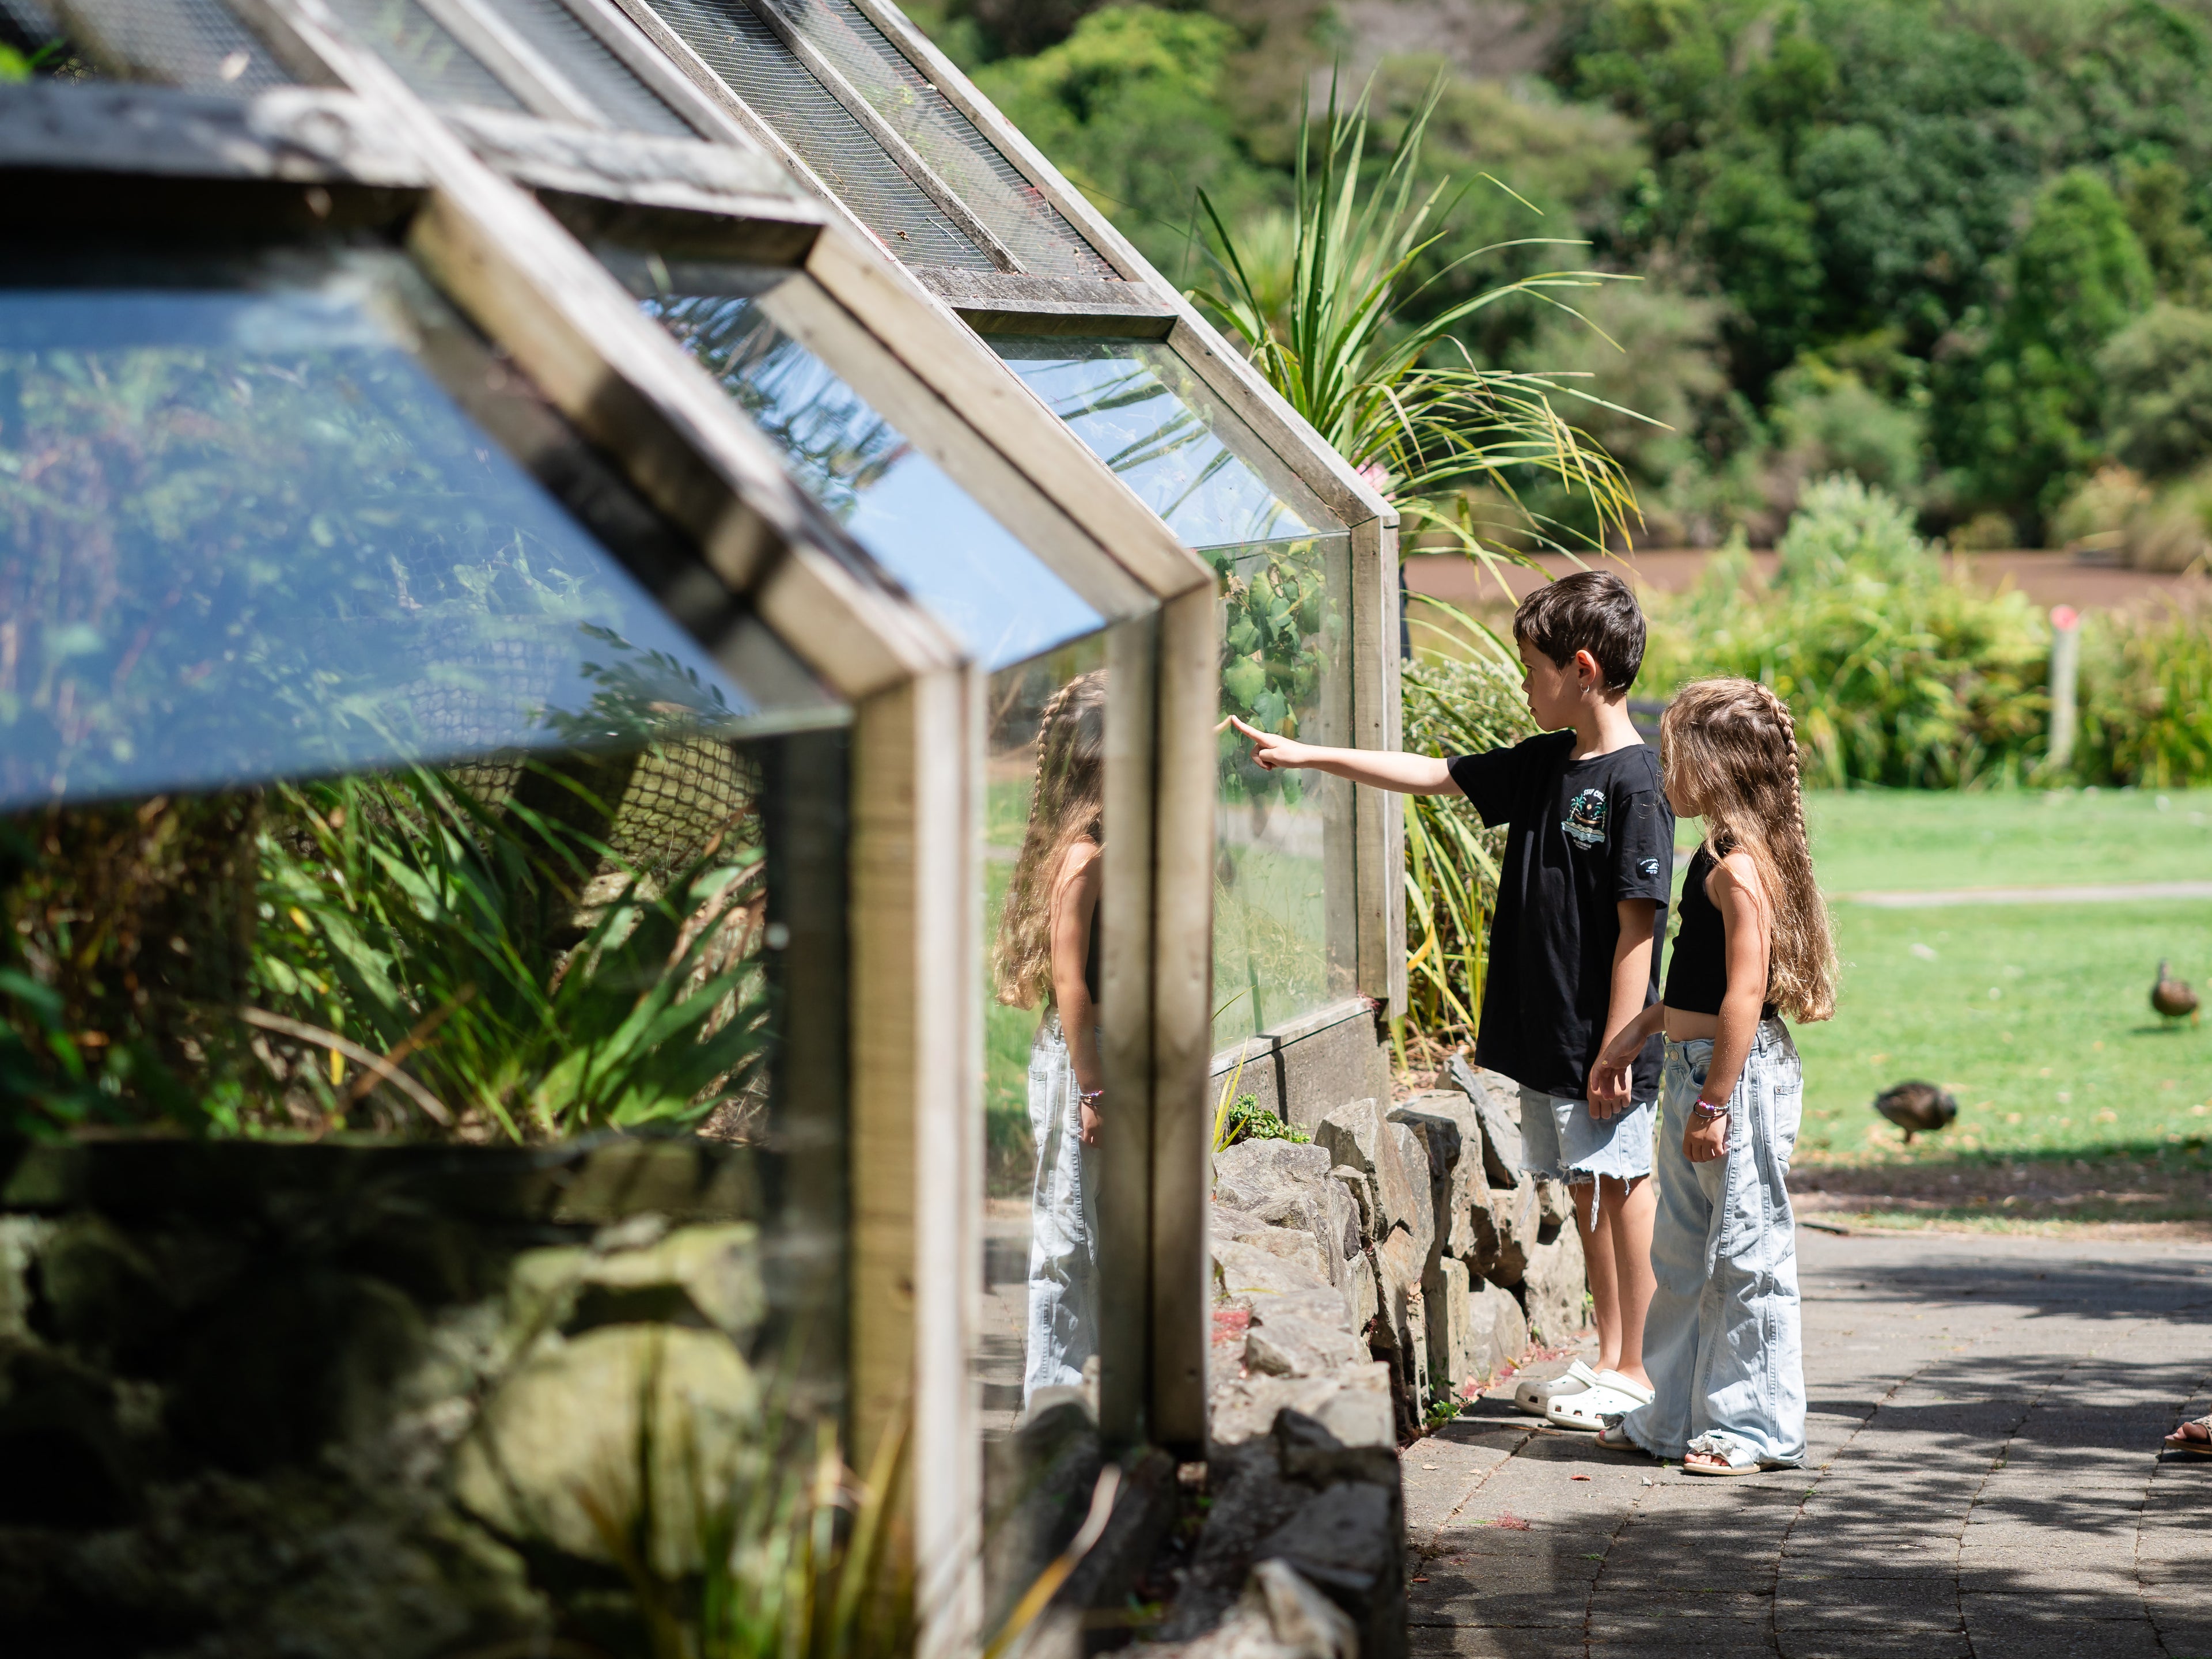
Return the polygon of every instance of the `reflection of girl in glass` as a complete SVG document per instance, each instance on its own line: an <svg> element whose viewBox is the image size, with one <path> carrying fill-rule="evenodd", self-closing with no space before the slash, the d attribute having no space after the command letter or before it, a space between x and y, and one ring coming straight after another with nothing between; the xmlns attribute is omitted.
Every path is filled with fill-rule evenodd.
<svg viewBox="0 0 2212 1659"><path fill-rule="evenodd" d="M1038 764L1027 831L1009 890L993 958L997 995L1006 1005L1046 1009L1031 1048L1028 1105L1036 1146L1024 1401L1042 1387L1079 1384L1098 1341L1096 1155L1103 1091L1097 1030L1101 959L1097 908L1102 884L1106 676L1101 669L1079 676L1059 690L1044 707L1037 740Z"/></svg>

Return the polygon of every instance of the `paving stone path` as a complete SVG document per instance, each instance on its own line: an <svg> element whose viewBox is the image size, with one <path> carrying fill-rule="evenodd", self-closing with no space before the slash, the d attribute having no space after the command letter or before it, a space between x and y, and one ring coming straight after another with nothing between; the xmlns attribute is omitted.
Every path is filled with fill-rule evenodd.
<svg viewBox="0 0 2212 1659"><path fill-rule="evenodd" d="M1534 1659L1727 1659L1771 1654L1784 1659L2212 1659L2212 1462L2161 1459L2158 1440L2182 1418L2212 1411L2212 1246L1996 1237L1833 1237L1801 1230L1811 1449L1807 1469L1718 1480L1599 1450L1583 1436L1543 1429L1513 1410L1505 1389L1405 1452L1410 1652Z"/></svg>

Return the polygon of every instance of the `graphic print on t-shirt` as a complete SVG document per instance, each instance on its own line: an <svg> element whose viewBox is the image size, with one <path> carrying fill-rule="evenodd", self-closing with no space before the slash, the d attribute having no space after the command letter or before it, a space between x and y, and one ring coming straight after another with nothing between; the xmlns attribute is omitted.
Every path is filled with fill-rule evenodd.
<svg viewBox="0 0 2212 1659"><path fill-rule="evenodd" d="M1575 795L1570 804L1568 817L1562 822L1561 828L1568 837L1584 848L1593 848L1602 844L1606 836L1607 800L1603 789L1584 788Z"/></svg>

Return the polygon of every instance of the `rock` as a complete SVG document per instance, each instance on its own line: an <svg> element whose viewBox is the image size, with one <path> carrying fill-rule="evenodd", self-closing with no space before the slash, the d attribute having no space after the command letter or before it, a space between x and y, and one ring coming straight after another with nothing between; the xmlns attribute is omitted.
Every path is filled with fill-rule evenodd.
<svg viewBox="0 0 2212 1659"><path fill-rule="evenodd" d="M1490 1189L1484 1204L1468 1210L1468 1247L1459 1253L1472 1271L1493 1282L1516 1287L1524 1279L1531 1253L1539 1244L1544 1224L1534 1178L1523 1173L1516 1187Z"/></svg>
<svg viewBox="0 0 2212 1659"><path fill-rule="evenodd" d="M1354 1224L1362 1244L1370 1243L1378 1236L1377 1207L1372 1183L1364 1171L1348 1165L1339 1165L1331 1171L1332 1180L1338 1184L1352 1206Z"/></svg>
<svg viewBox="0 0 2212 1659"><path fill-rule="evenodd" d="M372 1278L325 1268L282 1268L245 1279L212 1305L183 1342L165 1416L171 1430L184 1444L234 1474L259 1475L286 1464L306 1464L334 1443L358 1442L387 1423L392 1389L422 1351L425 1322L415 1304L391 1285Z"/></svg>
<svg viewBox="0 0 2212 1659"><path fill-rule="evenodd" d="M635 1324L604 1326L544 1348L501 1382L454 1461L454 1495L470 1511L509 1538L546 1545L571 1556L613 1564L599 1522L626 1532L641 1520L653 1570L667 1578L697 1571L708 1516L702 1510L723 1491L759 1422L760 1388L733 1344L720 1332ZM654 1514L641 1517L641 1464L649 1467ZM641 1445L649 1401L651 1443Z"/></svg>
<svg viewBox="0 0 2212 1659"><path fill-rule="evenodd" d="M1349 1616L1285 1562L1272 1559L1255 1564L1238 1601L1214 1630L1189 1642L1148 1648L1159 1659L1180 1655L1185 1659L1358 1659L1358 1633Z"/></svg>
<svg viewBox="0 0 2212 1659"><path fill-rule="evenodd" d="M1363 1420L1357 1412L1339 1412L1335 1427L1293 1407L1280 1408L1271 1430L1279 1469L1286 1477L1321 1486L1341 1480L1364 1480L1387 1486L1395 1486L1400 1477L1395 1437L1386 1409L1370 1411ZM1346 1395L1340 1399L1379 1401L1380 1396ZM1354 1437L1347 1441L1337 1430L1347 1429Z"/></svg>
<svg viewBox="0 0 2212 1659"><path fill-rule="evenodd" d="M1333 1261L1311 1233L1303 1228L1279 1227L1265 1223L1246 1212L1231 1209L1217 1201L1212 1207L1211 1231L1215 1238L1268 1254L1315 1274L1323 1283L1335 1284L1341 1274L1341 1262Z"/></svg>
<svg viewBox="0 0 2212 1659"><path fill-rule="evenodd" d="M1518 1178L1522 1152L1517 1121L1510 1115L1502 1096L1510 1089L1517 1096L1516 1085L1470 1065L1462 1056L1454 1055L1448 1063L1447 1073L1468 1099L1474 1110L1482 1132L1484 1164L1486 1176L1493 1187L1512 1187Z"/></svg>
<svg viewBox="0 0 2212 1659"><path fill-rule="evenodd" d="M1425 1150L1411 1129L1388 1122L1374 1098L1349 1103L1327 1115L1317 1127L1315 1143L1326 1148L1336 1165L1350 1166L1369 1179L1373 1200L1367 1232L1377 1243L1395 1226L1432 1234L1434 1219ZM1418 1156L1408 1158L1408 1149L1418 1149Z"/></svg>
<svg viewBox="0 0 2212 1659"><path fill-rule="evenodd" d="M174 1296L153 1262L111 1224L94 1214L77 1213L58 1223L37 1255L37 1272L45 1321L51 1332L92 1362L133 1373L174 1328L180 1314Z"/></svg>
<svg viewBox="0 0 2212 1659"><path fill-rule="evenodd" d="M572 1333L603 1325L645 1322L702 1325L720 1330L744 1347L767 1316L758 1229L748 1222L676 1229L642 1245L604 1252L600 1240L580 1269L578 1296L564 1328Z"/></svg>
<svg viewBox="0 0 2212 1659"><path fill-rule="evenodd" d="M1429 1372L1438 1391L1457 1398L1476 1372L1468 1270L1463 1263L1445 1256L1433 1264L1424 1286Z"/></svg>
<svg viewBox="0 0 2212 1659"><path fill-rule="evenodd" d="M1355 1199L1333 1175L1328 1150L1306 1144L1267 1141L1238 1144L1215 1157L1215 1200L1257 1222L1291 1234L1300 1233L1311 1238L1328 1282L1343 1287L1346 1263L1361 1253L1360 1223Z"/></svg>
<svg viewBox="0 0 2212 1659"><path fill-rule="evenodd" d="M1322 1376L1340 1367L1366 1363L1370 1356L1343 1322L1322 1322L1271 1310L1255 1315L1246 1337L1245 1364L1251 1372L1290 1377Z"/></svg>
<svg viewBox="0 0 2212 1659"><path fill-rule="evenodd" d="M1042 1389L1030 1401L1026 1419L1011 1435L987 1439L984 1449L986 1492L982 1545L987 1559L986 1582L995 1592L994 1604L987 1610L986 1629L1001 1626L1015 1600L1041 1577L1080 1528L1088 1511L1103 1461L1095 1420L1079 1399L1046 1403Z"/></svg>
<svg viewBox="0 0 2212 1659"><path fill-rule="evenodd" d="M1369 1482L1337 1482L1316 1496L1289 1522L1261 1543L1255 1559L1282 1561L1328 1595L1350 1617L1359 1632L1361 1653L1386 1656L1404 1651L1401 1522L1395 1490Z"/></svg>
<svg viewBox="0 0 2212 1659"><path fill-rule="evenodd" d="M1575 1205L1571 1189L1563 1182L1544 1177L1536 1182L1542 1236L1547 1237L1575 1218Z"/></svg>
<svg viewBox="0 0 2212 1659"><path fill-rule="evenodd" d="M1364 1340L1370 1327L1380 1315L1379 1289L1373 1264L1364 1252L1346 1261L1340 1288L1352 1329Z"/></svg>
<svg viewBox="0 0 2212 1659"><path fill-rule="evenodd" d="M1547 1346L1559 1345L1583 1329L1586 1273L1585 1259L1578 1230L1571 1225L1563 1227L1552 1243L1535 1246L1529 1253L1521 1293L1532 1338Z"/></svg>
<svg viewBox="0 0 2212 1659"><path fill-rule="evenodd" d="M1427 1265L1407 1231L1396 1229L1376 1252L1382 1310L1380 1331L1389 1352L1396 1389L1401 1429L1407 1435L1418 1432L1431 1389L1426 1310L1423 1285Z"/></svg>
<svg viewBox="0 0 2212 1659"><path fill-rule="evenodd" d="M65 1355L26 1343L0 1342L0 1527L110 1527L126 1520L135 1507L138 1460L120 1422L115 1386L91 1368Z"/></svg>
<svg viewBox="0 0 2212 1659"><path fill-rule="evenodd" d="M34 1300L30 1275L40 1249L51 1236L55 1224L39 1217L0 1215L0 1340L30 1337L29 1318Z"/></svg>
<svg viewBox="0 0 2212 1659"><path fill-rule="evenodd" d="M1345 1446L1397 1443L1389 1365L1372 1360L1323 1376L1298 1379L1255 1376L1222 1384L1212 1392L1209 1437L1214 1449L1233 1448L1267 1435L1281 1411L1291 1409L1317 1421Z"/></svg>
<svg viewBox="0 0 2212 1659"><path fill-rule="evenodd" d="M1518 1360L1531 1345L1528 1324L1521 1304L1509 1290L1485 1282L1471 1282L1468 1309L1471 1352L1480 1354L1486 1350L1492 1358L1480 1374L1493 1374L1507 1364Z"/></svg>

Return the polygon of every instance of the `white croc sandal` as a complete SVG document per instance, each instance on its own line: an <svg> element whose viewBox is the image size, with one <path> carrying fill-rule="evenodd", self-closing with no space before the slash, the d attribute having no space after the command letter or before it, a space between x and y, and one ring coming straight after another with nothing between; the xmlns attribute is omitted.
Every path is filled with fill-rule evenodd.
<svg viewBox="0 0 2212 1659"><path fill-rule="evenodd" d="M1555 1398L1547 1406L1545 1420L1553 1426L1578 1431L1598 1432L1608 1415L1624 1415L1653 1401L1653 1390L1637 1383L1615 1370L1599 1372L1594 1383L1583 1391Z"/></svg>
<svg viewBox="0 0 2212 1659"><path fill-rule="evenodd" d="M1516 1385L1513 1402L1516 1409L1531 1415L1545 1416L1550 1401L1560 1396L1580 1392L1597 1383L1597 1373L1579 1358L1573 1360L1565 1372L1547 1379L1525 1381Z"/></svg>

